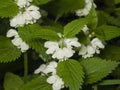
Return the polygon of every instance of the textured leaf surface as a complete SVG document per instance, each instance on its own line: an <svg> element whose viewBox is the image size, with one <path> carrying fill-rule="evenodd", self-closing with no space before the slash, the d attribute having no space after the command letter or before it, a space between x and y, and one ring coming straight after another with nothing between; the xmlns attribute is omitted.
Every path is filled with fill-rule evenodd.
<svg viewBox="0 0 120 90"><path fill-rule="evenodd" d="M51 1L52 0L33 0L33 2L32 3L36 5L40 5L45 4Z"/></svg>
<svg viewBox="0 0 120 90"><path fill-rule="evenodd" d="M57 74L62 78L65 83L65 85L69 87L69 90L77 90L81 89L83 81L84 73L82 69L82 67L79 62L78 62L74 60L65 60L67 61L63 61L58 64L57 69Z"/></svg>
<svg viewBox="0 0 120 90"><path fill-rule="evenodd" d="M83 66L85 70L86 74L86 83L91 84L98 82L100 80L101 80L112 72L118 65L118 63L114 61L108 61L98 58L87 58L89 59L85 59L80 62Z"/></svg>
<svg viewBox="0 0 120 90"><path fill-rule="evenodd" d="M74 12L76 10L84 7L84 0L54 0L51 2L47 6L49 6L47 7L48 11L50 13L52 14L58 18L61 17L62 15L70 12ZM49 7L49 8L48 8Z"/></svg>
<svg viewBox="0 0 120 90"><path fill-rule="evenodd" d="M50 29L46 29L45 27L45 29L41 27L37 24L32 24L34 25L24 26L26 27L21 27L19 28L19 32L21 36L21 37L24 36L23 39L24 39L28 40L29 38L40 39L53 40L58 40L59 38L56 32Z"/></svg>
<svg viewBox="0 0 120 90"><path fill-rule="evenodd" d="M19 34L23 40L27 42L30 46L31 47L38 53L40 54L43 60L48 60L49 56L45 53L46 51L46 49L45 49L43 41L38 37L36 36L37 32L38 32L42 29L41 28L39 25L35 24L35 25L28 26L21 28L19 28Z"/></svg>
<svg viewBox="0 0 120 90"><path fill-rule="evenodd" d="M0 17L12 17L16 15L17 15L18 11L19 11L17 5L15 4L13 0L0 0Z"/></svg>
<svg viewBox="0 0 120 90"><path fill-rule="evenodd" d="M110 46L106 46L106 47L101 53L102 58L110 59L114 61L120 60L120 47L118 46L108 45Z"/></svg>
<svg viewBox="0 0 120 90"><path fill-rule="evenodd" d="M64 28L64 35L65 37L69 37L69 38L74 36L80 32L84 26L86 23L87 25L87 19L76 19L78 20L74 20L66 25Z"/></svg>
<svg viewBox="0 0 120 90"><path fill-rule="evenodd" d="M15 61L19 56L20 58L21 52L17 47L12 44L11 40L8 39L8 38L1 36L0 37L0 62L4 62L5 63L13 61Z"/></svg>
<svg viewBox="0 0 120 90"><path fill-rule="evenodd" d="M105 40L109 40L120 36L120 28L113 26L105 25L103 25L95 29L96 36L97 36L101 39Z"/></svg>
<svg viewBox="0 0 120 90"><path fill-rule="evenodd" d="M24 83L22 79L18 76L11 73L6 73L4 83L4 89L7 90L19 90L20 88Z"/></svg>
<svg viewBox="0 0 120 90"><path fill-rule="evenodd" d="M46 82L46 79L48 78L44 77L38 77L34 79L27 83L28 84L23 85L22 89L21 87L20 90L52 90L52 86Z"/></svg>

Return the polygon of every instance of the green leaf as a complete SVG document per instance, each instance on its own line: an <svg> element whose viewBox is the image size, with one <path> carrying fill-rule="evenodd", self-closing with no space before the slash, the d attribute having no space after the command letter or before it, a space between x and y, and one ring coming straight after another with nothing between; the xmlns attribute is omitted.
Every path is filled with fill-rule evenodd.
<svg viewBox="0 0 120 90"><path fill-rule="evenodd" d="M64 36L69 38L74 36L80 32L84 26L86 23L87 25L88 20L87 22L87 19L76 19L78 20L74 20L66 25L64 28Z"/></svg>
<svg viewBox="0 0 120 90"><path fill-rule="evenodd" d="M115 61L120 60L120 47L111 45L110 45L106 46L106 47L101 53L101 57L107 59L109 59Z"/></svg>
<svg viewBox="0 0 120 90"><path fill-rule="evenodd" d="M83 66L86 74L86 83L91 84L95 83L101 80L112 72L112 71L120 64L114 61L107 61L100 58L87 58L89 59L85 59L80 62Z"/></svg>
<svg viewBox="0 0 120 90"><path fill-rule="evenodd" d="M22 39L28 44L29 44L30 48L31 46L33 50L34 48L36 52L40 54L43 60L48 60L49 57L46 53L46 47L45 49L43 40L41 40L39 36L35 35L41 32L41 27L39 25L35 24L33 25L27 26L20 28L19 29L19 34Z"/></svg>
<svg viewBox="0 0 120 90"><path fill-rule="evenodd" d="M97 14L95 8L95 7L96 6L92 5L91 9L87 17L89 20L88 27L92 29L96 28L98 23L98 19Z"/></svg>
<svg viewBox="0 0 120 90"><path fill-rule="evenodd" d="M11 40L10 40L7 38L3 36L0 36L0 62L7 63L8 62L15 61L19 56L20 58L21 52L17 47L12 44Z"/></svg>
<svg viewBox="0 0 120 90"><path fill-rule="evenodd" d="M40 39L53 40L59 40L59 37L56 32L50 29L46 29L45 27L45 29L41 27L37 24L32 24L34 25L23 26L25 27L19 27L18 29L21 37L23 37L23 39L28 40L30 38L36 39Z"/></svg>
<svg viewBox="0 0 120 90"><path fill-rule="evenodd" d="M51 2L46 6L46 8L48 11L50 13L58 18L62 16L64 14L70 13L71 12L75 12L75 10L79 9L84 7L84 2L85 4L84 0L55 0Z"/></svg>
<svg viewBox="0 0 120 90"><path fill-rule="evenodd" d="M105 80L99 83L99 85L118 85L116 84L120 85L120 80L118 79L116 80Z"/></svg>
<svg viewBox="0 0 120 90"><path fill-rule="evenodd" d="M103 40L111 40L112 39L120 36L120 28L119 28L115 26L105 25L103 25L95 29L96 36Z"/></svg>
<svg viewBox="0 0 120 90"><path fill-rule="evenodd" d="M120 2L120 0L114 0L115 4L119 4Z"/></svg>
<svg viewBox="0 0 120 90"><path fill-rule="evenodd" d="M84 73L82 67L79 62L75 61L76 60L72 60L68 59L70 60L63 61L59 63L58 62L57 70L57 74L62 78L65 83L65 85L69 87L69 90L77 90L81 89L83 81Z"/></svg>
<svg viewBox="0 0 120 90"><path fill-rule="evenodd" d="M0 0L0 17L12 17L16 15L17 15L17 14L19 10L17 6L17 4L15 4L13 0Z"/></svg>
<svg viewBox="0 0 120 90"><path fill-rule="evenodd" d="M47 78L43 76L39 77L38 77L32 80L21 87L20 90L52 90L52 86L46 82L46 80Z"/></svg>
<svg viewBox="0 0 120 90"><path fill-rule="evenodd" d="M4 89L7 90L19 90L20 88L24 83L22 79L18 76L14 74L10 73L6 73L4 81Z"/></svg>
<svg viewBox="0 0 120 90"><path fill-rule="evenodd" d="M36 5L42 5L47 3L51 1L52 0L33 0L33 2L32 3Z"/></svg>

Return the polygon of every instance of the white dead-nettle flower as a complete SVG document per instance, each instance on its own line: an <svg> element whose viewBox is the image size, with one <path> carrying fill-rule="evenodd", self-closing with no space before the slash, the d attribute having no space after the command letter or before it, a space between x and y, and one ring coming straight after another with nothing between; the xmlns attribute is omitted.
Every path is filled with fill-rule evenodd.
<svg viewBox="0 0 120 90"><path fill-rule="evenodd" d="M47 66L46 64L42 64L38 69L36 69L34 73L37 74L41 73L43 75L48 75L47 81L49 84L53 84L52 85L53 90L62 90L60 89L64 88L64 81L63 83L62 78L59 77L56 73L56 68L58 63L54 61L50 62ZM50 73L52 74L49 74ZM52 76L49 76L50 75Z"/></svg>
<svg viewBox="0 0 120 90"><path fill-rule="evenodd" d="M93 38L90 43L91 44L85 45L87 46L83 45L82 44L80 51L79 50L79 55L80 55L84 58L93 57L93 56L95 53L98 54L100 53L100 49L104 49L104 47L105 47L103 43L100 39L96 38Z"/></svg>
<svg viewBox="0 0 120 90"><path fill-rule="evenodd" d="M34 1L32 0L15 0L16 4L21 8L23 8L30 5L30 2Z"/></svg>
<svg viewBox="0 0 120 90"><path fill-rule="evenodd" d="M49 84L53 84L52 85L53 90L62 90L60 89L64 88L64 83L61 78L57 75L54 75L50 76L47 80L47 81Z"/></svg>
<svg viewBox="0 0 120 90"><path fill-rule="evenodd" d="M77 10L76 13L77 16L87 16L88 15L90 10L92 6L93 0L85 0L85 4L84 8L80 9ZM96 7L95 3L94 6Z"/></svg>
<svg viewBox="0 0 120 90"><path fill-rule="evenodd" d="M85 26L82 28L82 32L83 31L85 35L89 34L89 27L88 29L87 25L83 25Z"/></svg>
<svg viewBox="0 0 120 90"><path fill-rule="evenodd" d="M22 52L24 52L28 50L29 48L29 46L19 37L18 32L14 29L10 29L7 33L6 37L7 35L8 38L13 37L14 37L12 40L13 45L17 46L20 50L21 49Z"/></svg>
<svg viewBox="0 0 120 90"><path fill-rule="evenodd" d="M79 40L75 37L73 38L63 38L59 41L49 41L45 42L44 46L49 49L45 52L48 54L52 54L52 58L56 59L54 58L56 58L60 60L65 60L71 57L72 57L75 52L73 49L73 47L79 47L82 45L77 41Z"/></svg>
<svg viewBox="0 0 120 90"><path fill-rule="evenodd" d="M41 16L40 11L39 13L39 8L36 6L32 5L28 7L25 7L25 9L22 13L21 11L17 14L19 15L17 15L11 19L10 20L10 26L15 27L24 26L26 24L32 24L36 22Z"/></svg>

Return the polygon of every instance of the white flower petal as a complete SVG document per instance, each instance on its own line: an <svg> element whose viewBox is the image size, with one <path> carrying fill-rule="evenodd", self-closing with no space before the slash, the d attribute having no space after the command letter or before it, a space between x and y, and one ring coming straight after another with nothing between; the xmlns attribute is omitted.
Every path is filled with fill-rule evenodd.
<svg viewBox="0 0 120 90"><path fill-rule="evenodd" d="M10 31L9 29L6 36L9 37L18 36L18 32L14 29L10 29Z"/></svg>
<svg viewBox="0 0 120 90"><path fill-rule="evenodd" d="M14 38L12 41L12 42L14 45L19 47L23 41L22 40L21 38Z"/></svg>
<svg viewBox="0 0 120 90"><path fill-rule="evenodd" d="M82 45L80 51L79 50L79 55L85 55L87 53L87 49L86 46Z"/></svg>
<svg viewBox="0 0 120 90"><path fill-rule="evenodd" d="M45 64L41 64L43 65L39 65L41 66L33 72L36 74L39 74L40 72L44 72L45 68L46 70L46 65Z"/></svg>
<svg viewBox="0 0 120 90"><path fill-rule="evenodd" d="M88 45L87 48L87 53L90 54L95 54L95 49L90 45Z"/></svg>
<svg viewBox="0 0 120 90"><path fill-rule="evenodd" d="M40 12L38 11L33 11L29 12L31 16L35 19L39 19L41 16Z"/></svg>
<svg viewBox="0 0 120 90"><path fill-rule="evenodd" d="M29 46L24 42L22 42L20 46L21 47L21 51L24 52L29 49Z"/></svg>

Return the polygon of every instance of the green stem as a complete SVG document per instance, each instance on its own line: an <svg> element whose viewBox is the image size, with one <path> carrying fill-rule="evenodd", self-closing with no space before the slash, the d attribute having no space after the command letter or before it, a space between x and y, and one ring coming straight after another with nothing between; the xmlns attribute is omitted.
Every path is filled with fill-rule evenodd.
<svg viewBox="0 0 120 90"><path fill-rule="evenodd" d="M28 58L27 53L24 53L24 81L26 82L27 81L28 69Z"/></svg>

